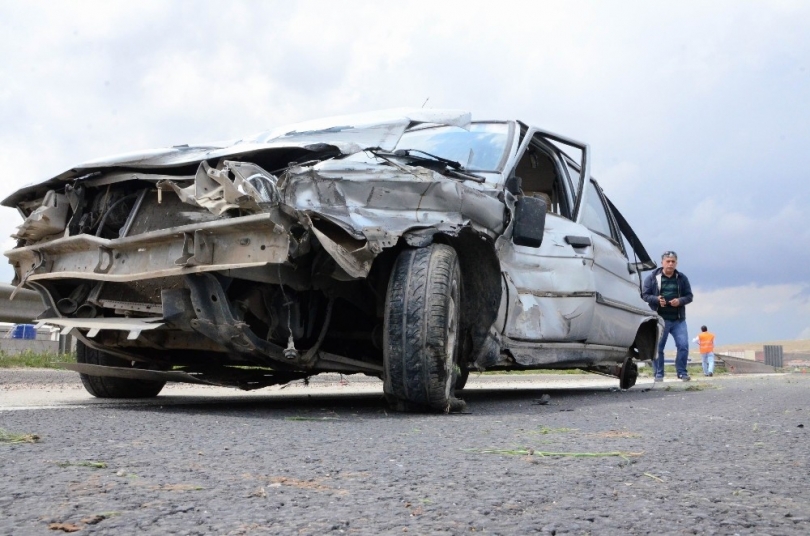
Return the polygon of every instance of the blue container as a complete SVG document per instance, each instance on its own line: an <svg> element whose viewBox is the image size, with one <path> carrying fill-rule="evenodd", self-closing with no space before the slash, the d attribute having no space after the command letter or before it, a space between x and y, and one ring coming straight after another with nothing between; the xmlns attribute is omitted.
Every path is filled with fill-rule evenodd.
<svg viewBox="0 0 810 536"><path fill-rule="evenodd" d="M34 324L17 324L13 326L12 330L11 339L36 339L36 328Z"/></svg>

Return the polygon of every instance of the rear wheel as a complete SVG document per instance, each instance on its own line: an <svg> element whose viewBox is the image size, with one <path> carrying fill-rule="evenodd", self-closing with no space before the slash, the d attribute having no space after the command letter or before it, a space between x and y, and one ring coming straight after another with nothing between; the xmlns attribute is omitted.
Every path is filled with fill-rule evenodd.
<svg viewBox="0 0 810 536"><path fill-rule="evenodd" d="M81 373L80 377L85 389L92 395L99 398L148 398L157 396L167 382L100 376L93 376ZM133 368L131 362L89 347L81 341L77 341L77 363L126 368Z"/></svg>
<svg viewBox="0 0 810 536"><path fill-rule="evenodd" d="M620 388L624 390L629 389L635 385L638 375L638 368L632 357L627 357L624 361L620 373Z"/></svg>
<svg viewBox="0 0 810 536"><path fill-rule="evenodd" d="M390 279L386 302L384 342L384 390L387 400L395 409L407 411L457 411L463 409L464 403L455 397L458 376L457 365L460 348L459 326L461 299L461 277L457 254L450 246L439 244L433 244L426 248L403 251L397 259Z"/></svg>

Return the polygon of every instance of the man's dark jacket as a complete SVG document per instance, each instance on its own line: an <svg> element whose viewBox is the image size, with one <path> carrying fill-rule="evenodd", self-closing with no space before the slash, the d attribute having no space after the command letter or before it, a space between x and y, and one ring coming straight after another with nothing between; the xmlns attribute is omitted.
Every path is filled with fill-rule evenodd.
<svg viewBox="0 0 810 536"><path fill-rule="evenodd" d="M660 305L659 300L661 281L661 275L664 269L659 267L646 277L643 284L642 297L648 304L653 311L658 311ZM681 303L677 308L678 320L685 320L685 306L693 301L693 296L690 283L686 275L676 270L674 273L678 286L678 297Z"/></svg>

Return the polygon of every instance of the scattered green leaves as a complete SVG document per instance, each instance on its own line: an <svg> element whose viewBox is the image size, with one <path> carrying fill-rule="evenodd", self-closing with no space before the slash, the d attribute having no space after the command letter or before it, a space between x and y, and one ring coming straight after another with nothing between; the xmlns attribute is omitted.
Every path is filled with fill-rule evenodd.
<svg viewBox="0 0 810 536"><path fill-rule="evenodd" d="M195 491L204 490L205 488L199 485L193 484L164 484L155 488L157 489L167 491Z"/></svg>
<svg viewBox="0 0 810 536"><path fill-rule="evenodd" d="M80 461L76 462L66 461L64 462L58 462L57 465L62 468L73 466L80 467L87 467L95 469L104 469L108 467L108 465L106 462L94 461Z"/></svg>
<svg viewBox="0 0 810 536"><path fill-rule="evenodd" d="M565 433L574 432L578 429L568 428L551 428L545 425L540 427L536 430L530 431L527 433L534 434L538 434L545 435L550 434Z"/></svg>
<svg viewBox="0 0 810 536"><path fill-rule="evenodd" d="M530 448L518 448L516 449L465 449L465 451L486 454L516 455L521 456L556 457L590 458L603 457L618 457L625 458L642 456L644 452L613 451L607 452L557 452L541 451Z"/></svg>
<svg viewBox="0 0 810 536"><path fill-rule="evenodd" d="M689 385L683 390L686 391L702 391L711 388L710 384L704 383L694 383Z"/></svg>
<svg viewBox="0 0 810 536"><path fill-rule="evenodd" d="M714 384L706 382L696 382L694 383L689 383L688 385L678 384L674 384L668 385L662 390L666 391L687 392L703 391L709 389L717 389L718 387Z"/></svg>
<svg viewBox="0 0 810 536"><path fill-rule="evenodd" d="M15 433L9 432L2 428L0 428L0 443L35 443L39 442L40 438L37 434L25 434Z"/></svg>
<svg viewBox="0 0 810 536"><path fill-rule="evenodd" d="M596 432L590 435L602 438L613 439L627 439L640 438L641 434L624 430L609 430L602 432Z"/></svg>

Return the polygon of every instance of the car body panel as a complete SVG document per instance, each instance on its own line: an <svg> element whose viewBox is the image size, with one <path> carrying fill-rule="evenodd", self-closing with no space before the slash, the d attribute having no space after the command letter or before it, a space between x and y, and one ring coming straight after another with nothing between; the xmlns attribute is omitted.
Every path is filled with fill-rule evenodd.
<svg viewBox="0 0 810 536"><path fill-rule="evenodd" d="M377 335L390 268L399 251L440 241L458 250L467 304L462 311L466 366L480 368L595 368L620 363L628 357L651 359L659 320L640 298L638 271L651 263L635 233L590 177L588 145L514 121L472 123L467 111L401 110L352 118L343 117L279 128L235 143L177 147L97 160L10 195L3 204L17 207L26 220L17 230L18 246L5 253L15 268L15 286L37 289L47 306L49 322L74 331L88 345L136 361L167 363L169 353L155 358L155 349L176 352L178 363L193 368L199 358L210 381L212 368L251 363L287 371L351 371L380 375L382 371ZM517 201L540 196L547 212L539 247L518 246L513 241ZM403 140L426 140L460 161L402 145ZM642 265L631 266L621 235L641 254ZM603 209L601 230L589 229L594 207ZM464 152L466 139L490 143ZM579 149L579 160L567 156L560 147Z"/></svg>

